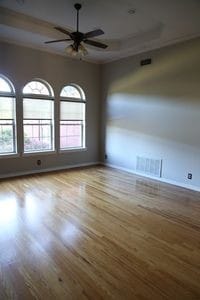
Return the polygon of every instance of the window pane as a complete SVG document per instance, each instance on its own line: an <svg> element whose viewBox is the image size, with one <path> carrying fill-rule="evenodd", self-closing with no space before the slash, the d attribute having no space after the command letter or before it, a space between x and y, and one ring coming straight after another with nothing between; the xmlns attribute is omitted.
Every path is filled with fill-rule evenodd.
<svg viewBox="0 0 200 300"><path fill-rule="evenodd" d="M27 152L46 150L52 150L52 124L51 120L25 120L24 123L24 151Z"/></svg>
<svg viewBox="0 0 200 300"><path fill-rule="evenodd" d="M14 151L14 145L13 140L14 142L14 137L13 135L14 129L12 120L8 121L9 120L3 120L5 121L0 121L0 153L13 153Z"/></svg>
<svg viewBox="0 0 200 300"><path fill-rule="evenodd" d="M62 101L60 102L61 106L60 108L61 110L60 115L61 120L83 120L84 118L85 103L74 102Z"/></svg>
<svg viewBox="0 0 200 300"><path fill-rule="evenodd" d="M0 119L13 119L15 114L15 100L14 98L6 97L0 97Z"/></svg>
<svg viewBox="0 0 200 300"><path fill-rule="evenodd" d="M65 86L62 90L60 96L63 97L68 97L72 98L81 99L82 97L80 92L76 87L69 85L67 86Z"/></svg>
<svg viewBox="0 0 200 300"><path fill-rule="evenodd" d="M28 99L26 99L26 98L24 99L23 100L23 105L24 119L52 119L53 115L53 101L49 100Z"/></svg>
<svg viewBox="0 0 200 300"><path fill-rule="evenodd" d="M51 96L49 89L46 86L46 85L39 81L32 81L30 82L25 86L23 90L23 94L32 94L43 95L47 95Z"/></svg>
<svg viewBox="0 0 200 300"><path fill-rule="evenodd" d="M82 147L83 145L82 141L83 123L82 121L74 121L76 122L70 121L61 121L60 124L60 147L61 149L72 148Z"/></svg>
<svg viewBox="0 0 200 300"><path fill-rule="evenodd" d="M6 93L10 92L11 94L12 90L12 89L10 85L4 78L0 77L0 92L6 92Z"/></svg>

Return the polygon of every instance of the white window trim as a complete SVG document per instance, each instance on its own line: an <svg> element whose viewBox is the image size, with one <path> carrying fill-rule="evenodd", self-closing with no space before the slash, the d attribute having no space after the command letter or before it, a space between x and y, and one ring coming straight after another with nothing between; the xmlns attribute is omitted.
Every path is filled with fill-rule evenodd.
<svg viewBox="0 0 200 300"><path fill-rule="evenodd" d="M71 147L72 148L61 149L58 151L60 154L64 154L68 152L78 152L87 151L88 150L87 147L79 147L75 148Z"/></svg>
<svg viewBox="0 0 200 300"><path fill-rule="evenodd" d="M24 157L36 156L41 155L48 155L55 154L53 155L57 154L57 152L54 148L54 150L50 151L52 150L42 151L27 152L23 152L21 156Z"/></svg>
<svg viewBox="0 0 200 300"><path fill-rule="evenodd" d="M66 85L61 89L59 103L59 147L58 152L62 154L63 153L72 152L87 151L86 140L86 99L85 94L81 87L80 87L76 84L70 84ZM62 101L65 102L66 102L85 103L85 110L84 114L85 114L83 122L84 122L84 127L82 139L83 143L83 146L81 147L73 147L61 148L60 141L61 136L60 135L60 126L61 121L70 121L68 120L61 120L60 115L61 115L61 111L60 109L61 105L60 105ZM61 96L61 94L62 90L67 86L72 86L77 89L80 95L80 98L71 97L67 97Z"/></svg>
<svg viewBox="0 0 200 300"><path fill-rule="evenodd" d="M4 159L15 158L19 158L20 156L20 154L18 153L2 153L4 154L0 154L0 159Z"/></svg>
<svg viewBox="0 0 200 300"><path fill-rule="evenodd" d="M55 99L53 89L49 84L43 80L39 79L34 79L30 81L23 87L22 92L22 101L25 99L39 100L43 100L52 101L53 109L52 125L52 135L51 137L52 149L43 150L39 149L38 151L32 151L34 150L29 151L25 151L24 146L24 132L23 135L23 149L22 156L29 156L54 154L57 153L55 146ZM23 93L25 86L34 81L36 81L40 82L45 85L49 92L49 95L38 94L30 93ZM23 133L24 131L24 114L23 116Z"/></svg>
<svg viewBox="0 0 200 300"><path fill-rule="evenodd" d="M14 129L14 136L13 140L14 150L13 152L8 152L0 153L0 158L3 158L18 157L19 154L17 152L17 124L16 107L16 95L14 87L12 83L8 78L1 74L0 73L0 77L7 82L10 87L11 91L9 92L4 92L0 91L0 97L14 98L15 100L14 104L15 108L15 113L13 121L14 120L15 122Z"/></svg>

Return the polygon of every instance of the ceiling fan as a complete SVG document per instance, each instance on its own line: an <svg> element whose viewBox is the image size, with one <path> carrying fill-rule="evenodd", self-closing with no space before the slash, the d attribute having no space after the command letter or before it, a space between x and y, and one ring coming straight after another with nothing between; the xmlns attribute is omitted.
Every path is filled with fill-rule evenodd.
<svg viewBox="0 0 200 300"><path fill-rule="evenodd" d="M82 6L81 4L77 3L74 6L77 12L77 26L76 31L72 32L70 32L65 29L61 27L53 27L57 30L69 36L69 38L62 39L50 41L46 41L45 44L55 43L59 42L68 41L73 41L73 44L72 44L66 48L66 52L71 55L74 56L80 55L80 56L88 54L86 49L83 45L82 43L84 43L96 47L104 49L107 48L107 45L97 41L91 40L88 38L93 38L101 35L104 34L103 30L99 29L94 30L86 33L83 33L79 31L79 12Z"/></svg>

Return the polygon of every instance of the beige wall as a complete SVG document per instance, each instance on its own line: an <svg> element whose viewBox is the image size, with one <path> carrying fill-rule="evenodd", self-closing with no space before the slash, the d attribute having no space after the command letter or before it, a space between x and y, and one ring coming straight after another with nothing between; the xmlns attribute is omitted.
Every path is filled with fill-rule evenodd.
<svg viewBox="0 0 200 300"><path fill-rule="evenodd" d="M101 159L103 160L105 152L108 156L108 163L135 171L137 155L154 158L163 159L162 178L166 180L184 184L190 184L196 187L200 187L200 58L200 39L195 39L184 43L128 58L101 66L74 60L40 51L4 43L0 43L0 72L9 78L16 88L18 117L22 118L21 113L22 97L21 90L26 83L34 78L41 78L47 81L54 89L56 105L56 117L58 121L58 110L59 94L63 85L70 83L75 83L81 86L86 93L87 101L87 112L86 116L87 122L87 151L77 152L69 152L62 154L39 155L26 157L21 154L16 158L0 158L0 176L20 172L29 172L40 169L51 169L99 161L99 150L101 146ZM140 68L140 60L147 57L152 57L152 64ZM20 151L22 129L19 125L18 139ZM187 180L187 175L190 171L193 175L192 181ZM42 159L41 168L36 165L37 159ZM100 123L101 123L102 134L99 139Z"/></svg>
<svg viewBox="0 0 200 300"><path fill-rule="evenodd" d="M163 168L162 177L166 179L185 184L191 184L200 187L200 39L196 39L184 43L128 58L105 65L102 72L103 80L103 98L104 102L103 121L102 145L104 143L105 150L102 148L102 159L105 151L108 156L108 163L129 169L134 171L136 167L136 156L138 155L146 157L163 159ZM152 64L140 67L140 59L152 57ZM193 180L189 181L187 177L188 172L193 173Z"/></svg>
<svg viewBox="0 0 200 300"><path fill-rule="evenodd" d="M8 77L12 82L16 90L17 98L17 107L18 121L22 119L22 88L27 82L35 78L40 78L46 80L52 87L54 91L56 104L55 108L56 118L58 122L58 110L59 94L63 86L70 83L75 83L81 86L85 93L87 102L86 113L86 141L87 151L66 152L65 154L57 154L30 156L26 157L21 154L16 158L0 158L0 176L20 172L27 172L42 169L56 168L85 163L89 163L99 161L99 131L100 117L99 113L100 105L100 66L82 61L72 60L67 58L33 49L18 46L5 43L0 43L0 73ZM18 145L19 152L21 152L22 134L21 121L18 124ZM42 163L41 167L37 167L36 163L37 159L41 159ZM58 146L58 137L56 142ZM59 129L57 125L56 131Z"/></svg>

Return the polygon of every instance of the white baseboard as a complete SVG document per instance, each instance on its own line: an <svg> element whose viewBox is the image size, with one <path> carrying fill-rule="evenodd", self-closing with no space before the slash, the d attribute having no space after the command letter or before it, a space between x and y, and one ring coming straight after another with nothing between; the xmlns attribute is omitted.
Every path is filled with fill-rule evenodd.
<svg viewBox="0 0 200 300"><path fill-rule="evenodd" d="M88 163L83 163L71 165L68 165L51 168L42 169L38 169L26 171L15 172L11 173L5 174L0 175L0 179L6 178L10 178L20 176L35 174L43 173L48 172L63 170L71 169L76 168L92 166L102 164L99 162L90 162Z"/></svg>
<svg viewBox="0 0 200 300"><path fill-rule="evenodd" d="M111 164L107 163L101 163L102 165L117 169L137 175L148 178L159 181L165 183L171 184L176 186L200 192L200 187L193 185L191 185L183 183L168 179L164 178L156 177L142 173L140 173L131 169L126 168Z"/></svg>
<svg viewBox="0 0 200 300"><path fill-rule="evenodd" d="M63 170L71 169L76 168L93 166L101 164L102 165L117 169L137 175L159 181L161 182L170 184L191 190L200 192L200 187L192 185L186 184L172 180L171 180L164 178L160 178L141 173L135 171L131 169L122 167L115 165L107 163L105 163L97 161L97 162L82 163L78 164L61 166L52 168L40 169L25 171L16 172L5 174L0 175L0 179L6 178L10 178L20 176L49 172Z"/></svg>

